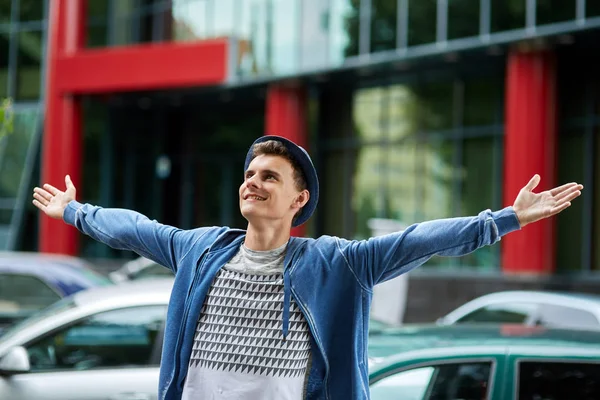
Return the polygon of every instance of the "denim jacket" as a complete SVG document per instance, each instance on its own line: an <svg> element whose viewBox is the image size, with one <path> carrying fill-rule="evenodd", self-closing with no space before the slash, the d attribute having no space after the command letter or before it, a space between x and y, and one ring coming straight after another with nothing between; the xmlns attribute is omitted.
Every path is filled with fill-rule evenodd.
<svg viewBox="0 0 600 400"><path fill-rule="evenodd" d="M477 216L436 220L412 225L403 231L360 241L347 240L330 236L323 236L316 239L291 237L284 261L284 298L282 334L287 335L290 297L294 298L306 318L311 332L312 359L307 376L306 399L369 399L367 348L369 314L374 285L401 275L424 263L434 255L459 256L496 242L507 233L521 228L512 206L496 212L484 211ZM131 250L171 269L176 274L169 305L162 354L159 383L159 400L180 399L187 372L197 322L205 297L218 270L234 256L245 238L245 231L223 227L206 227L190 230L184 230L161 224L133 211L118 209L106 209L73 201L65 209L64 220L85 234L116 249Z"/></svg>

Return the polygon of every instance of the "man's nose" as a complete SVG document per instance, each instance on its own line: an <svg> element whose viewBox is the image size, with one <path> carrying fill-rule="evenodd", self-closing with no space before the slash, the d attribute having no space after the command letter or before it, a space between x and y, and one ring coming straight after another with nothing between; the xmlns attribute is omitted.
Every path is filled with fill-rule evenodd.
<svg viewBox="0 0 600 400"><path fill-rule="evenodd" d="M259 187L260 185L260 181L257 176L258 175L254 175L246 179L246 185L249 187Z"/></svg>

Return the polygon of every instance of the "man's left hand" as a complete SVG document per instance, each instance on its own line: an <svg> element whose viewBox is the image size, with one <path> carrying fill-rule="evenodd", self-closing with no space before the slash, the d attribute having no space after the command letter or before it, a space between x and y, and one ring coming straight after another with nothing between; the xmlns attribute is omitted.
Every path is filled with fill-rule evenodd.
<svg viewBox="0 0 600 400"><path fill-rule="evenodd" d="M536 173L526 186L521 189L513 205L513 208L519 220L521 228L528 224L557 214L570 206L573 199L580 196L583 185L574 182L562 185L553 189L538 193L532 192L540 182L540 176Z"/></svg>

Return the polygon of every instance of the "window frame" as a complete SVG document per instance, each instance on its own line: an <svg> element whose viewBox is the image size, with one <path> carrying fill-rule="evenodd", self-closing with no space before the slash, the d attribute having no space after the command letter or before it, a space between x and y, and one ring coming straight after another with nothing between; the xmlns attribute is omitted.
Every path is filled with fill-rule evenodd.
<svg viewBox="0 0 600 400"><path fill-rule="evenodd" d="M489 382L486 395L489 399L493 395L495 388L498 365L498 357L504 357L503 355L495 357L491 355L484 356L476 356L461 358L430 359L426 361L422 361L390 369L383 373L378 375L374 378L369 378L369 388L375 383L396 374L407 371L425 367L436 367L445 365L460 364L487 363L491 363ZM429 393L429 385L426 392ZM435 374L438 371L434 371Z"/></svg>

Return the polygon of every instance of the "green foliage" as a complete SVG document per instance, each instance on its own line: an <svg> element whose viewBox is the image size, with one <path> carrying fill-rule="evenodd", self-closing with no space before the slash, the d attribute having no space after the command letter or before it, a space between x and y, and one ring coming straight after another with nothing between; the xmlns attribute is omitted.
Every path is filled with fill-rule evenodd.
<svg viewBox="0 0 600 400"><path fill-rule="evenodd" d="M4 99L0 108L0 139L9 134L13 133L14 112L11 99Z"/></svg>

